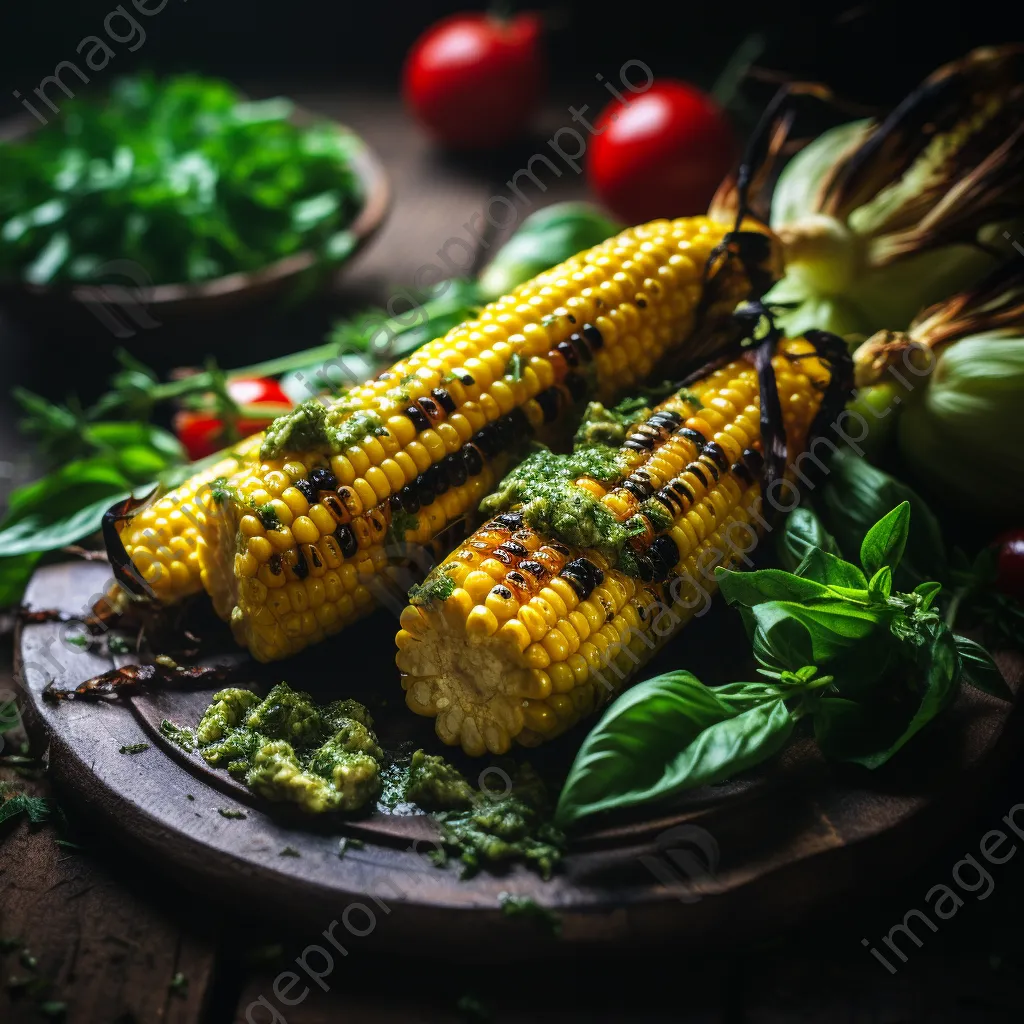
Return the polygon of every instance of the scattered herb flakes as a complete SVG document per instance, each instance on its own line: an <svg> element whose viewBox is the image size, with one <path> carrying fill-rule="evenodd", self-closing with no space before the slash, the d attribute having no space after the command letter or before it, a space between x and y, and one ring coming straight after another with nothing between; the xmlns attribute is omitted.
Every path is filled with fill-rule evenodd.
<svg viewBox="0 0 1024 1024"><path fill-rule="evenodd" d="M449 568L457 568L453 565L449 566L443 565L432 570L422 584L412 586L408 593L408 599L411 605L420 606L447 600L454 592L456 588L455 580L448 573Z"/></svg>
<svg viewBox="0 0 1024 1024"><path fill-rule="evenodd" d="M419 527L419 520L417 516L408 512L404 508L400 507L393 511L389 531L390 539L403 544L408 533L415 532Z"/></svg>
<svg viewBox="0 0 1024 1024"><path fill-rule="evenodd" d="M525 917L533 919L544 930L555 937L560 937L562 925L561 917L555 912L540 905L530 897L517 895L504 891L499 894L498 899L503 915L510 917Z"/></svg>
<svg viewBox="0 0 1024 1024"><path fill-rule="evenodd" d="M65 642L80 648L88 648L92 643L92 638L83 634L77 634L65 637Z"/></svg>
<svg viewBox="0 0 1024 1024"><path fill-rule="evenodd" d="M37 824L47 820L51 815L50 802L44 798L33 797L23 793L18 793L9 797L0 805L0 824L10 820L23 813L26 814L31 823Z"/></svg>
<svg viewBox="0 0 1024 1024"><path fill-rule="evenodd" d="M143 742L121 746L120 751L121 754L134 755L150 749L150 744Z"/></svg>
<svg viewBox="0 0 1024 1024"><path fill-rule="evenodd" d="M42 1015L50 1019L61 1019L66 1015L67 1009L67 1004L60 1001L46 1001L39 1004L37 1008Z"/></svg>
<svg viewBox="0 0 1024 1024"><path fill-rule="evenodd" d="M27 970L35 971L38 966L38 959L30 953L28 949L22 949L19 956L19 963Z"/></svg>
<svg viewBox="0 0 1024 1024"><path fill-rule="evenodd" d="M268 530L275 530L280 529L281 523L277 512L269 501L256 509L257 514L264 528Z"/></svg>
<svg viewBox="0 0 1024 1024"><path fill-rule="evenodd" d="M191 802L195 802L195 796L191 794L187 794L186 799Z"/></svg>
<svg viewBox="0 0 1024 1024"><path fill-rule="evenodd" d="M295 847L287 846L281 850L279 856L299 857L302 855Z"/></svg>
<svg viewBox="0 0 1024 1024"><path fill-rule="evenodd" d="M122 655L126 655L133 652L133 647L126 638L116 635L110 635L107 640L107 646L109 654Z"/></svg>
<svg viewBox="0 0 1024 1024"><path fill-rule="evenodd" d="M189 983L187 977L181 972L176 972L168 986L170 992L180 998L187 998L188 990Z"/></svg>
<svg viewBox="0 0 1024 1024"><path fill-rule="evenodd" d="M505 370L505 376L510 377L513 381L518 382L522 380L522 374L523 360L520 353L514 352L509 358Z"/></svg>
<svg viewBox="0 0 1024 1024"><path fill-rule="evenodd" d="M247 814L240 810L235 810L222 808L218 808L218 813L223 817L227 819L243 819L247 818Z"/></svg>
<svg viewBox="0 0 1024 1024"><path fill-rule="evenodd" d="M177 725L165 719L160 724L160 733L188 752L194 751L196 746L195 735L191 729Z"/></svg>
<svg viewBox="0 0 1024 1024"><path fill-rule="evenodd" d="M364 849L366 844L363 840L353 837L344 837L339 841L338 857L343 858L350 849Z"/></svg>

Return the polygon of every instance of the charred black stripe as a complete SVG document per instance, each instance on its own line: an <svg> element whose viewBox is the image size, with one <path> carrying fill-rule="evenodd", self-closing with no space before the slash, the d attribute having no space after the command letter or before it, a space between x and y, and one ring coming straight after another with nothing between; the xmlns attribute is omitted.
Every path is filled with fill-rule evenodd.
<svg viewBox="0 0 1024 1024"><path fill-rule="evenodd" d="M500 548L505 550L517 558L524 558L529 552L524 546L513 540L501 543Z"/></svg>
<svg viewBox="0 0 1024 1024"><path fill-rule="evenodd" d="M745 464L741 461L737 461L731 465L731 473L749 485L753 484L754 480L754 476Z"/></svg>
<svg viewBox="0 0 1024 1024"><path fill-rule="evenodd" d="M701 432L691 428L685 427L679 431L679 435L693 443L699 451L708 443L707 440Z"/></svg>
<svg viewBox="0 0 1024 1024"><path fill-rule="evenodd" d="M512 530L518 530L522 528L524 524L524 519L522 513L518 512L507 512L499 515L491 521L491 525Z"/></svg>
<svg viewBox="0 0 1024 1024"><path fill-rule="evenodd" d="M439 387L431 390L431 395L449 415L456 411L456 403L448 391L444 388Z"/></svg>
<svg viewBox="0 0 1024 1024"><path fill-rule="evenodd" d="M462 450L461 454L468 476L472 477L478 475L482 470L484 466L484 456L478 447L471 440Z"/></svg>
<svg viewBox="0 0 1024 1024"><path fill-rule="evenodd" d="M311 505L316 503L318 499L317 490L309 479L302 479L295 482L294 485L300 492L307 501Z"/></svg>
<svg viewBox="0 0 1024 1024"><path fill-rule="evenodd" d="M583 361L587 363L592 361L593 355L587 342L582 334L578 333L573 333L568 340L579 354Z"/></svg>
<svg viewBox="0 0 1024 1024"><path fill-rule="evenodd" d="M563 356L569 366L573 368L577 367L580 362L579 354L570 341L561 341L555 345L555 350Z"/></svg>
<svg viewBox="0 0 1024 1024"><path fill-rule="evenodd" d="M569 391L574 401L580 401L587 395L587 383L581 374L571 373L565 377L564 385Z"/></svg>
<svg viewBox="0 0 1024 1024"><path fill-rule="evenodd" d="M311 484L316 491L336 491L338 487L338 483L334 474L329 470L325 468L318 468L313 470L309 474L309 480Z"/></svg>
<svg viewBox="0 0 1024 1024"><path fill-rule="evenodd" d="M725 452L718 443L712 441L707 444L703 450L702 454L711 458L723 472L727 471L729 466L729 461Z"/></svg>
<svg viewBox="0 0 1024 1024"><path fill-rule="evenodd" d="M623 482L622 486L636 497L642 500L650 496L651 490L650 485L642 482L630 477Z"/></svg>
<svg viewBox="0 0 1024 1024"><path fill-rule="evenodd" d="M599 329L590 323L585 323L582 328L582 333L592 348L596 351L603 348L604 340Z"/></svg>
<svg viewBox="0 0 1024 1024"><path fill-rule="evenodd" d="M339 544L343 557L350 558L354 556L358 549L358 544L353 530L347 525L340 525L335 531L334 535Z"/></svg>
<svg viewBox="0 0 1024 1024"><path fill-rule="evenodd" d="M421 408L425 415L432 421L441 417L441 410L438 404L431 398L427 397L419 398L416 404Z"/></svg>
<svg viewBox="0 0 1024 1024"><path fill-rule="evenodd" d="M685 510L685 506L682 500L667 487L655 493L654 498L661 502L668 510L674 518L680 514Z"/></svg>
<svg viewBox="0 0 1024 1024"><path fill-rule="evenodd" d="M710 482L706 473L706 468L703 464L696 462L690 462L683 471L692 473L699 478L706 489L710 486Z"/></svg>
<svg viewBox="0 0 1024 1024"><path fill-rule="evenodd" d="M101 523L101 530L104 543L116 580L132 595L156 600L156 594L138 571L128 556L117 530L117 524L129 518L134 510L145 504L155 494L155 490L141 500L129 497L114 505L104 513Z"/></svg>
<svg viewBox="0 0 1024 1024"><path fill-rule="evenodd" d="M668 485L675 494L685 499L688 503L692 503L695 499L695 495L691 488L684 482L677 478Z"/></svg>
<svg viewBox="0 0 1024 1024"><path fill-rule="evenodd" d="M409 514L413 514L419 511L421 504L415 489L412 485L407 485L400 490L396 496L400 499L402 508Z"/></svg>
<svg viewBox="0 0 1024 1024"><path fill-rule="evenodd" d="M518 569L527 572L536 577L542 577L547 571L541 564L535 561L527 559L520 562Z"/></svg>
<svg viewBox="0 0 1024 1024"><path fill-rule="evenodd" d="M713 460L709 458L703 453L700 457L701 461L701 465L706 466L708 470L710 470L715 482L718 482L720 478L720 470Z"/></svg>
<svg viewBox="0 0 1024 1024"><path fill-rule="evenodd" d="M468 477L467 467L464 460L457 454L452 454L445 457L442 461L449 480L453 486L460 486L465 483Z"/></svg>
<svg viewBox="0 0 1024 1024"><path fill-rule="evenodd" d="M303 554L301 548L296 548L288 553L294 558L294 562L290 562L290 567L297 577L301 580L307 579L309 572L309 567Z"/></svg>
<svg viewBox="0 0 1024 1024"><path fill-rule="evenodd" d="M544 422L551 422L557 418L559 411L559 391L557 387L550 387L538 393L535 397L540 407L543 414Z"/></svg>
<svg viewBox="0 0 1024 1024"><path fill-rule="evenodd" d="M679 562L679 550L673 538L665 533L655 538L648 549L648 554L655 567L656 577L659 581L665 578Z"/></svg>
<svg viewBox="0 0 1024 1024"><path fill-rule="evenodd" d="M412 405L405 410L405 414L412 422L417 432L429 429L431 425L423 411L416 405Z"/></svg>

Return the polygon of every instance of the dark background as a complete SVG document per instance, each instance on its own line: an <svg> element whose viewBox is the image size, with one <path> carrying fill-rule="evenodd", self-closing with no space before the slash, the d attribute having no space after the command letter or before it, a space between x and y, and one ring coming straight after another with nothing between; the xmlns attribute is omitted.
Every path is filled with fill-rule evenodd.
<svg viewBox="0 0 1024 1024"><path fill-rule="evenodd" d="M894 2L799 3L794 0L629 3L613 0L546 2L515 5L547 10L562 27L551 38L554 83L570 84L633 58L644 60L659 75L673 75L708 83L746 33L764 31L769 45L761 63L789 74L826 79L838 91L871 103L895 99L933 67L977 44L1005 41L1021 33L1020 5L999 3L958 4ZM111 44L118 55L96 79L146 66L167 71L196 70L248 80L301 79L317 84L365 84L394 91L405 52L424 27L453 9L483 10L486 4L409 0L352 3L336 0L169 0L160 13L145 19L125 0L125 8L143 24L147 38L134 54L121 44ZM38 0L6 7L0 17L4 42L0 84L0 111L19 111L12 89L27 94L62 60L75 60L75 48L87 34L103 35L103 20L117 5L110 0Z"/></svg>

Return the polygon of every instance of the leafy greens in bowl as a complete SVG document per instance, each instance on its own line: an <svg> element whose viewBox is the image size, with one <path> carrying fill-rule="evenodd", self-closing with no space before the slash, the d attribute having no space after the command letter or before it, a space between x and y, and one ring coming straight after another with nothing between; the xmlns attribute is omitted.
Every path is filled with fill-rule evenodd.
<svg viewBox="0 0 1024 1024"><path fill-rule="evenodd" d="M336 125L306 117L284 98L250 103L226 82L186 75L160 81L146 75L117 80L108 98L82 98L67 105L62 119L20 140L0 145L0 277L35 290L124 282L126 260L134 265L135 284L147 284L147 301L171 301L233 291L253 278L273 278L333 266L345 259L381 219L388 203L383 173L358 137Z"/></svg>

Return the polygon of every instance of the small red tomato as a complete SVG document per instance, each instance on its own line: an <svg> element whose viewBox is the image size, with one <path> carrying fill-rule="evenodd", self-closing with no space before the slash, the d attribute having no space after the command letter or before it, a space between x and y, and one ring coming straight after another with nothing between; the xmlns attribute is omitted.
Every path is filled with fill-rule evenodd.
<svg viewBox="0 0 1024 1024"><path fill-rule="evenodd" d="M455 14L430 27L414 44L406 60L403 75L403 97L415 116L438 141L460 149L492 146L510 140L523 131L537 108L544 90L546 67L541 44L541 19L533 14L522 14L508 20L485 14Z"/></svg>
<svg viewBox="0 0 1024 1024"><path fill-rule="evenodd" d="M278 414L294 405L277 382L268 378L239 378L228 381L227 390L232 399L251 415L237 421L239 436L245 437L264 429ZM173 421L174 431L193 462L210 455L229 445L230 440L226 435L224 422L215 414L200 410L183 410L176 413ZM268 406L268 415L264 418L251 416L262 406Z"/></svg>
<svg viewBox="0 0 1024 1024"><path fill-rule="evenodd" d="M687 84L671 80L658 80L642 93L626 94L624 103L617 100L607 106L595 124L586 164L590 185L603 204L628 223L635 224L663 217L670 218L704 213L722 179L731 169L740 149L727 117L711 97Z"/></svg>
<svg viewBox="0 0 1024 1024"><path fill-rule="evenodd" d="M995 586L998 591L1004 594L1024 600L1024 530L1014 530L1003 534L996 539L997 555L997 572Z"/></svg>

